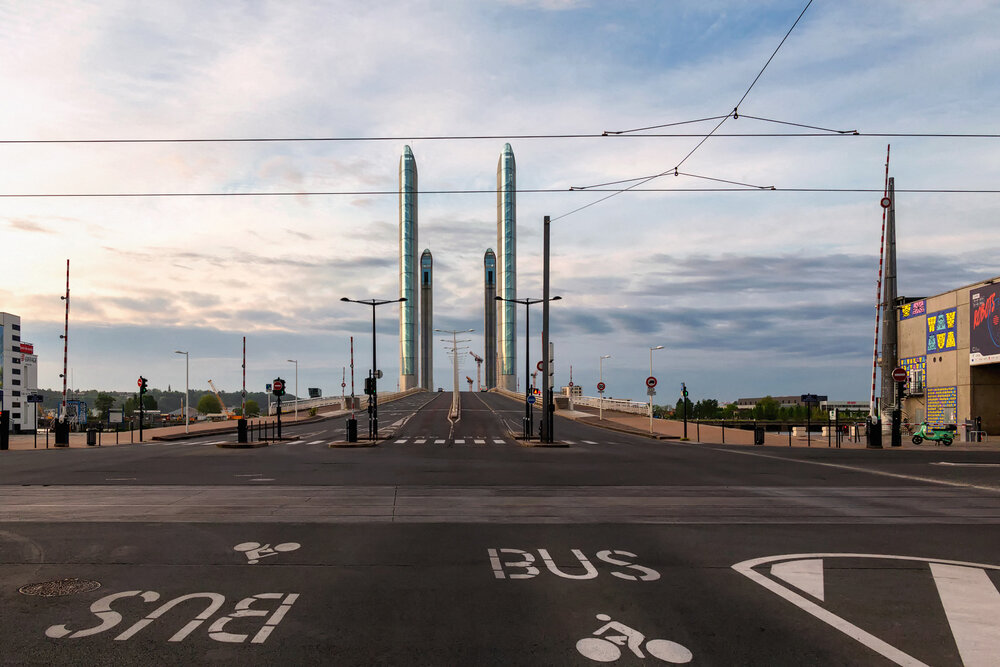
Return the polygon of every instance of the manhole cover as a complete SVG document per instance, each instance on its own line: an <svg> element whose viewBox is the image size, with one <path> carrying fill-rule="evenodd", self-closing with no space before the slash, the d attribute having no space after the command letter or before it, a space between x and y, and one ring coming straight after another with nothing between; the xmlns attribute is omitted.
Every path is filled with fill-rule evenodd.
<svg viewBox="0 0 1000 667"><path fill-rule="evenodd" d="M33 595L49 597L61 596L92 591L97 589L101 586L100 582L75 578L67 578L67 579L45 582L28 584L20 588L19 592L26 595Z"/></svg>

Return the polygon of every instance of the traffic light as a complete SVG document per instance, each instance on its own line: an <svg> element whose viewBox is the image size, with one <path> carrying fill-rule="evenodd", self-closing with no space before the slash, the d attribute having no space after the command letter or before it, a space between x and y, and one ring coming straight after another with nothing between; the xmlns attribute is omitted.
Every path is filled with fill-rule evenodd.
<svg viewBox="0 0 1000 667"><path fill-rule="evenodd" d="M147 379L141 376L140 376L138 381L139 387L139 391L140 395L147 393Z"/></svg>
<svg viewBox="0 0 1000 667"><path fill-rule="evenodd" d="M367 395L373 395L375 392L375 383L376 381L374 377L365 377L364 393Z"/></svg>
<svg viewBox="0 0 1000 667"><path fill-rule="evenodd" d="M685 383L682 383L682 394L684 398L687 398L689 394Z"/></svg>
<svg viewBox="0 0 1000 667"><path fill-rule="evenodd" d="M276 378L272 383L272 394L279 397L285 395L285 385L284 381L280 378Z"/></svg>

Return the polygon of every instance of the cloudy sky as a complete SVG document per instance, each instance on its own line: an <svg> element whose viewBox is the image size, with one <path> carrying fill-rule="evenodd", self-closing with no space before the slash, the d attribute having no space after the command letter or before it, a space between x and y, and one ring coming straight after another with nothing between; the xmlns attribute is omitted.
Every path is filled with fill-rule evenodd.
<svg viewBox="0 0 1000 667"><path fill-rule="evenodd" d="M997 131L1000 6L989 2L815 0L732 118L682 164L681 172L778 189L689 192L683 190L734 186L672 173L701 139L648 134L709 133L718 120L616 136L529 138L524 135L591 135L724 115L732 111L801 11L806 1L591 2L567 0L352 2L154 2L0 0L0 236L0 309L21 315L24 339L36 343L42 388L60 386L65 260L71 259L70 369L76 388L130 389L141 372L156 387L184 387L184 362L173 350L191 351L191 386L239 389L242 336L247 338L247 384L257 390L279 374L291 381L298 358L301 394L311 385L336 395L354 335L358 383L371 363L370 310L338 299L398 297L397 164L405 143L415 151L420 177L419 241L435 258L435 327L477 330L468 346L482 354L482 256L496 241L495 168L503 143L511 142L518 162L518 297L541 296L541 220L552 215L552 291L564 298L552 308L558 386L572 379L593 396L601 354L609 395L642 399L652 346L661 403L673 403L683 379L696 399L815 392L846 400L868 399L881 216L880 192L818 191L881 189L888 143L897 190L987 190L1000 188L998 138L869 137L871 133L988 133ZM900 192L897 201L900 294L931 295L998 274L997 194ZM391 390L398 373L398 308L379 308L379 360ZM682 191L628 192L571 214L608 194L569 189L669 172L639 188ZM388 138L384 140L166 143L36 143L55 140ZM863 134L808 137L723 135L818 132L748 116ZM451 388L450 359L435 340L435 384ZM154 197L28 197L23 195L218 194ZM465 355L460 375L476 375L473 359ZM267 196L238 193L328 193ZM442 135L489 138L438 140Z"/></svg>

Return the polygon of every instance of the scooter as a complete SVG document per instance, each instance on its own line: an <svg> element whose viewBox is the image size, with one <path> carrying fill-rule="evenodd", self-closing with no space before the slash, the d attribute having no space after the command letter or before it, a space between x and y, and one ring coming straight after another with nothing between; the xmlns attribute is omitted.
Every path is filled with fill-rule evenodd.
<svg viewBox="0 0 1000 667"><path fill-rule="evenodd" d="M925 421L921 423L920 427L914 434L912 438L912 442L917 445L921 444L923 440L939 442L946 446L952 445L953 436L951 431L945 430L936 431Z"/></svg>

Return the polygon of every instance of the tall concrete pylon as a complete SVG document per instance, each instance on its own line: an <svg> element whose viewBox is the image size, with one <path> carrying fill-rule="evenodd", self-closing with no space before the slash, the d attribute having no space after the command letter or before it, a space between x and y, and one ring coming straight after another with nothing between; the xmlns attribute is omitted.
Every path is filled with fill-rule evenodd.
<svg viewBox="0 0 1000 667"><path fill-rule="evenodd" d="M486 366L486 386L488 390L497 387L497 335L496 316L498 305L495 299L496 293L496 257L493 249L487 249L484 258L484 355Z"/></svg>
<svg viewBox="0 0 1000 667"><path fill-rule="evenodd" d="M421 286L420 291L420 351L420 369L421 387L428 391L433 391L433 321L432 284L433 258L429 249L424 249L420 259Z"/></svg>
<svg viewBox="0 0 1000 667"><path fill-rule="evenodd" d="M400 303L399 325L400 329L399 341L400 345L399 388L404 391L416 387L418 375L416 350L418 334L417 327L417 286L419 282L419 272L417 252L418 243L417 170L415 158L410 147L405 145L399 164L399 274L400 296L407 300Z"/></svg>
<svg viewBox="0 0 1000 667"><path fill-rule="evenodd" d="M511 145L507 142L500 156L497 168L497 295L507 299L517 299L516 280L516 165ZM516 392L516 304L508 301L497 302L497 386Z"/></svg>

